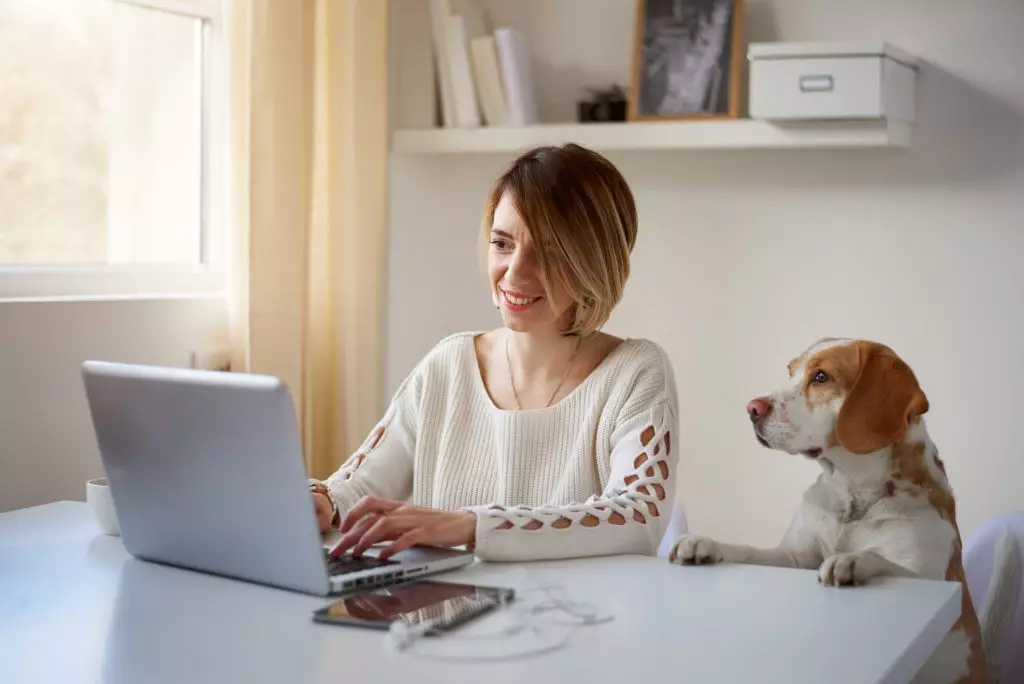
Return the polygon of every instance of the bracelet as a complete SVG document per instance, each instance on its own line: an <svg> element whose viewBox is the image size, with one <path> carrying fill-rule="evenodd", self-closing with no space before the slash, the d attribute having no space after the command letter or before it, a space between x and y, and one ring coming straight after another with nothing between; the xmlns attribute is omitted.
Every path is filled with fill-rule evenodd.
<svg viewBox="0 0 1024 684"><path fill-rule="evenodd" d="M340 522L340 512L326 485L322 481L310 479L309 482L310 491L314 493L318 493L326 496L331 506L332 516L331 525L337 527Z"/></svg>

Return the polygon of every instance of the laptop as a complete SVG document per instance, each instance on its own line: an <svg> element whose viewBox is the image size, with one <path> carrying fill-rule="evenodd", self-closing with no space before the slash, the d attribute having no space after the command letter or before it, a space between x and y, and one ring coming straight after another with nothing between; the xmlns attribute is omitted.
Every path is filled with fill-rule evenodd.
<svg viewBox="0 0 1024 684"><path fill-rule="evenodd" d="M344 594L450 570L473 562L473 555L463 550L421 546L402 551L384 562L377 557L378 545L359 558L349 555L331 559L318 527L290 393L282 381L272 376L92 361L83 363L82 376L94 430L126 550L136 558L321 596Z"/></svg>

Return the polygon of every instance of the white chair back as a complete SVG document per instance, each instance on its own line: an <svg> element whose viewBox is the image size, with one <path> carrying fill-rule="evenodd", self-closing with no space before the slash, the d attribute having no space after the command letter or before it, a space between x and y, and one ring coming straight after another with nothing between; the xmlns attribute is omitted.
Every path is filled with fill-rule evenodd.
<svg viewBox="0 0 1024 684"><path fill-rule="evenodd" d="M974 603L980 618L987 602L998 550L1004 534L1010 533L1016 540L1018 557L1024 546L1024 510L996 517L987 521L964 543L963 556L966 579ZM1000 682L1024 682L1024 585L1018 581L1016 587L1010 587L1007 595L998 598L1011 611L999 640L998 653L993 654ZM1024 559L1019 558L1017 562L1024 563Z"/></svg>

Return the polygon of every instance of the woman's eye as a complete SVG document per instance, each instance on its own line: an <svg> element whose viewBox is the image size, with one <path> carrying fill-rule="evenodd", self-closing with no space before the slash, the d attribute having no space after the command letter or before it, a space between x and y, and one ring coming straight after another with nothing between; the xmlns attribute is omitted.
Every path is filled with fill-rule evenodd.
<svg viewBox="0 0 1024 684"><path fill-rule="evenodd" d="M812 377L812 382L816 384L824 384L830 380L830 376L823 371L819 370Z"/></svg>
<svg viewBox="0 0 1024 684"><path fill-rule="evenodd" d="M495 246L498 250L502 250L507 249L509 245L505 240L501 239L495 239L491 241L491 245Z"/></svg>

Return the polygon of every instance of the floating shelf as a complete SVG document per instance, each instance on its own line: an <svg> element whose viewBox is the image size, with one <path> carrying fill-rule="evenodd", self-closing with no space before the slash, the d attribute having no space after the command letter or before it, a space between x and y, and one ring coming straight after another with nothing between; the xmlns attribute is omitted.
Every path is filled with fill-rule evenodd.
<svg viewBox="0 0 1024 684"><path fill-rule="evenodd" d="M910 125L895 121L831 121L778 124L749 119L575 124L548 124L523 127L486 127L474 129L442 129L396 130L393 140L393 151L402 154L449 154L517 152L534 146L572 142L600 151L620 150L727 149L856 148L908 147L910 143Z"/></svg>

